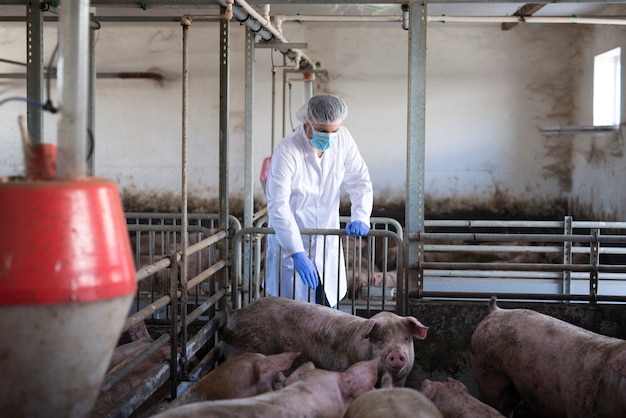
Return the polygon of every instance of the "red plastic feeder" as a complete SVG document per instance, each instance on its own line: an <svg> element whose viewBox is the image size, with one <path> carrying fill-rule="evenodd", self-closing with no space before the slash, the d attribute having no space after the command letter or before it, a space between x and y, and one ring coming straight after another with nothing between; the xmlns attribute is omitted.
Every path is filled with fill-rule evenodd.
<svg viewBox="0 0 626 418"><path fill-rule="evenodd" d="M6 384L0 385L0 416L25 417L81 417L89 415L97 397L112 353L117 343L137 287L134 267L123 210L115 183L96 178L64 181L17 181L0 184L0 329L0 367Z"/></svg>

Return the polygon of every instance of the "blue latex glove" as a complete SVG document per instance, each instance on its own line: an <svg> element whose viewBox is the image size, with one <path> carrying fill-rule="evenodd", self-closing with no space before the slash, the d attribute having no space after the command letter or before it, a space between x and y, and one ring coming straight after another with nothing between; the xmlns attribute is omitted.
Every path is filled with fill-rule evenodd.
<svg viewBox="0 0 626 418"><path fill-rule="evenodd" d="M345 229L348 236L365 236L369 233L370 227L361 221L354 221L347 224Z"/></svg>
<svg viewBox="0 0 626 418"><path fill-rule="evenodd" d="M318 285L318 275L317 270L313 262L306 256L305 252L299 252L292 255L294 263L295 268L304 283L311 288L315 289Z"/></svg>

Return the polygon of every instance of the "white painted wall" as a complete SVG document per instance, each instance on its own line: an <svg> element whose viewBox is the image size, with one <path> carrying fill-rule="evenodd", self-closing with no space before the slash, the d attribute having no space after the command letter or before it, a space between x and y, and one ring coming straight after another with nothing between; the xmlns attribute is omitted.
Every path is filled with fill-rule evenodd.
<svg viewBox="0 0 626 418"><path fill-rule="evenodd" d="M600 218L623 220L626 215L624 204L626 200L626 191L623 186L626 182L626 162L624 154L623 128L618 134L583 134L564 136L561 140L573 143L572 206L589 213L593 213ZM626 65L624 60L626 53L626 28L620 27L600 26L594 28L586 39L586 47L580 57L583 72L582 77L585 82L580 84L580 103L578 108L579 118L582 124L592 125L593 69L593 60L596 55L618 47L622 47L622 128L626 118ZM620 10L612 5L607 12Z"/></svg>
<svg viewBox="0 0 626 418"><path fill-rule="evenodd" d="M426 185L427 203L435 212L472 208L498 207L504 210L515 203L549 209L557 198L569 199L572 206L585 209L593 201L593 214L620 220L626 213L621 206L624 156L616 151L597 164L586 163L591 138L556 139L541 133L540 128L559 125L591 123L590 70L594 54L624 43L624 29L616 27L594 28L582 25L526 25L502 32L499 24L430 24L427 33ZM103 23L96 46L98 72L157 71L166 75L163 84L150 80L97 79L96 119L96 175L116 180L125 196L133 196L143 205L169 196L173 202L181 189L181 105L182 29L178 23L140 24ZM369 166L376 193L376 206L404 201L406 176L407 35L397 23L284 23L284 34L291 42L308 42L306 53L329 71L329 83L317 83L317 91L338 94L346 100L351 110L345 123L356 139ZM189 192L197 203L218 197L218 31L216 23L194 22L190 30L190 58ZM234 23L231 30L231 76L230 187L234 197L243 193L244 80L244 27ZM258 177L262 161L271 152L271 54L269 49L257 49L255 66L254 149L255 195L262 206L262 189ZM13 102L0 107L0 176L23 174L17 115L26 113L24 104ZM23 24L11 23L0 26L1 58L25 61L25 31ZM0 79L0 99L25 93L25 81ZM44 142L56 142L55 115L46 115ZM54 24L46 24L46 60L57 37ZM294 81L293 113L302 100L303 84ZM0 62L0 73L23 70ZM277 98L282 99L282 73L278 74ZM280 139L280 101L276 142ZM282 55L274 53L274 62L282 64Z"/></svg>

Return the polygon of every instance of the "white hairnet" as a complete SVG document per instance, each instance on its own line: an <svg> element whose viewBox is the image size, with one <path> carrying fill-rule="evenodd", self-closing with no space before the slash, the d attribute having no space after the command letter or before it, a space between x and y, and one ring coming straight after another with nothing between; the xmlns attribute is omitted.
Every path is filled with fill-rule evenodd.
<svg viewBox="0 0 626 418"><path fill-rule="evenodd" d="M308 102L299 109L296 114L297 119L303 122L325 125L340 124L344 121L348 114L348 109L347 105L342 99L337 96L328 94L322 94L311 97Z"/></svg>

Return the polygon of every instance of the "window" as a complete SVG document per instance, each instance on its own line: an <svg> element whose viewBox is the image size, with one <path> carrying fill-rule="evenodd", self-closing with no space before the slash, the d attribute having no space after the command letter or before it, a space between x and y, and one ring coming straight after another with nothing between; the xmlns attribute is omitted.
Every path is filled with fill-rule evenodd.
<svg viewBox="0 0 626 418"><path fill-rule="evenodd" d="M595 56L594 63L593 106L593 126L616 126L620 124L621 116L621 49L619 47Z"/></svg>

